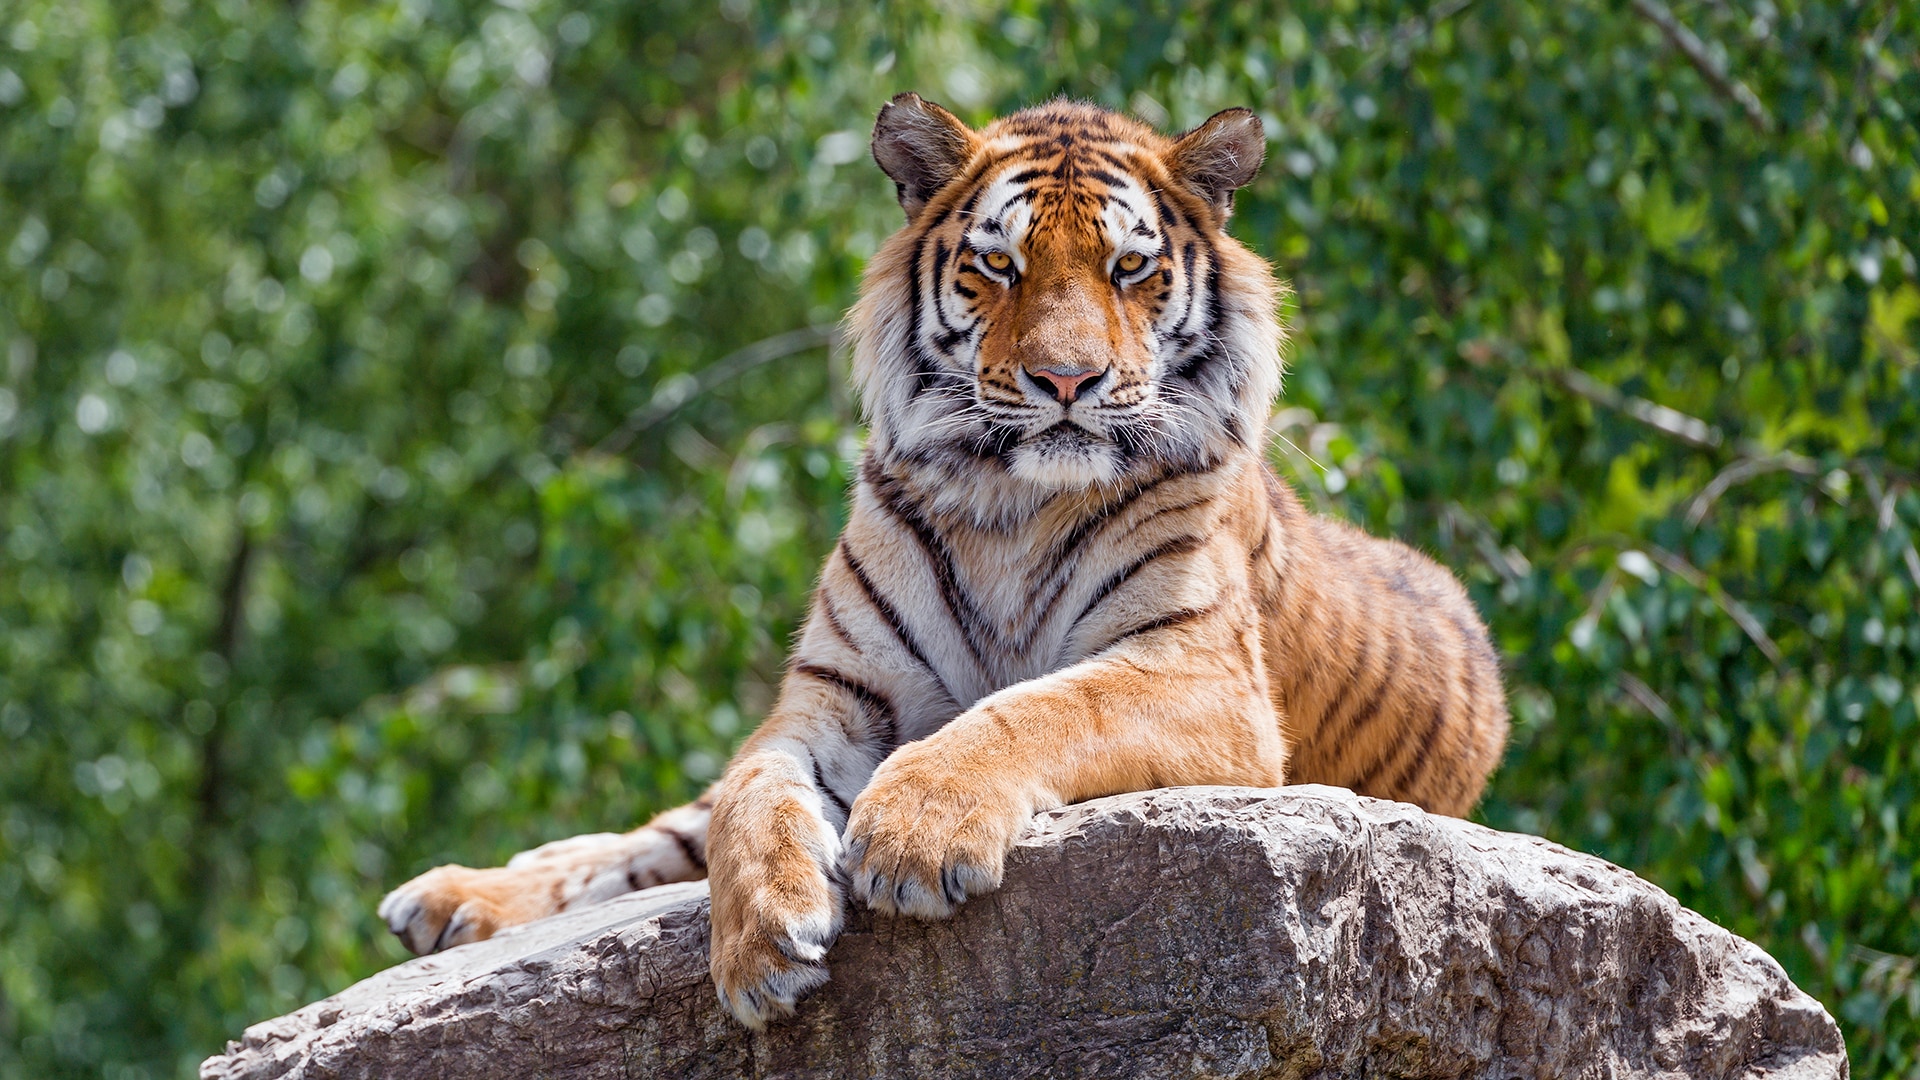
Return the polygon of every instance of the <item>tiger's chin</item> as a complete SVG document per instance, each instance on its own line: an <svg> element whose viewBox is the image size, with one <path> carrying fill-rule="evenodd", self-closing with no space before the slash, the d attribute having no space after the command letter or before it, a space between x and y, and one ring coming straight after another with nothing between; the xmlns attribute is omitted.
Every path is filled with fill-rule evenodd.
<svg viewBox="0 0 1920 1080"><path fill-rule="evenodd" d="M1049 490L1076 490L1117 482L1123 473L1123 459L1119 447L1107 440L1070 425L1062 425L1043 432L1016 446L1009 457L1009 471L1016 478Z"/></svg>

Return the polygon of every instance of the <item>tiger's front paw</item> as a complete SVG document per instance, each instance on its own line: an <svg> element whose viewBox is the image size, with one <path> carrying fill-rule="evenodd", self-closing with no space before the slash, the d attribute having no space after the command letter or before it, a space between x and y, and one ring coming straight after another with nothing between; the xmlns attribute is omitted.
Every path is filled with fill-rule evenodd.
<svg viewBox="0 0 1920 1080"><path fill-rule="evenodd" d="M853 805L845 838L845 867L854 896L876 910L930 919L949 917L964 900L998 889L1001 882L1005 855L1032 813L1029 801L992 783L988 776L954 770L928 742L903 747L882 765Z"/></svg>
<svg viewBox="0 0 1920 1080"><path fill-rule="evenodd" d="M743 1024L758 1031L771 1021L792 1015L799 999L828 981L826 955L843 926L845 891L838 877L838 843L832 828L815 812L793 800L774 799L751 807L717 807L709 867L712 925L710 971L721 1006Z"/></svg>
<svg viewBox="0 0 1920 1080"><path fill-rule="evenodd" d="M840 931L844 907L837 889L825 888L824 876L801 896L762 895L724 929L716 904L710 970L721 1006L744 1025L759 1031L770 1021L791 1016L799 999L825 983L830 976L824 958Z"/></svg>

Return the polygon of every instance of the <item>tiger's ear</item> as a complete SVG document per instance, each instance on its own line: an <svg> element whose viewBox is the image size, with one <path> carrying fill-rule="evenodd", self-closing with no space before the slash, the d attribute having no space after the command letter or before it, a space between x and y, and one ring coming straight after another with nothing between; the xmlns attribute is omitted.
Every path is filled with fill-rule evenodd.
<svg viewBox="0 0 1920 1080"><path fill-rule="evenodd" d="M1215 114L1202 124L1177 137L1169 156L1169 165L1175 177L1211 203L1225 220L1232 208L1234 191L1252 181L1263 162L1266 148L1263 126L1258 116L1248 108L1231 108Z"/></svg>
<svg viewBox="0 0 1920 1080"><path fill-rule="evenodd" d="M969 127L948 111L908 91L898 95L880 109L872 139L872 154L877 164L895 183L899 202L911 220L943 186L962 171L977 147L979 139Z"/></svg>

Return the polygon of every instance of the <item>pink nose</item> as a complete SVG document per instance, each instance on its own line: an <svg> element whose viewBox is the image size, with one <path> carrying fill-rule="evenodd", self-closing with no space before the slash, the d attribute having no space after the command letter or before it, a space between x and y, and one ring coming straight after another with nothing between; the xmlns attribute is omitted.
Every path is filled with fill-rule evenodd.
<svg viewBox="0 0 1920 1080"><path fill-rule="evenodd" d="M1082 386L1099 380L1106 373L1106 369L1073 371L1051 368L1044 368L1037 371L1029 371L1029 375L1048 384L1053 388L1055 397L1064 405L1073 402Z"/></svg>

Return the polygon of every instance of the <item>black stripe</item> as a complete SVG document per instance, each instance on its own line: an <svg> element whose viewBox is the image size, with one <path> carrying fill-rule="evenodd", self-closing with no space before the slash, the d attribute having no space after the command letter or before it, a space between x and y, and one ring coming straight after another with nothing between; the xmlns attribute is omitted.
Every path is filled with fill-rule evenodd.
<svg viewBox="0 0 1920 1080"><path fill-rule="evenodd" d="M1203 305L1203 323L1200 335L1185 335L1214 343L1222 341L1218 330L1223 314L1219 298L1220 288L1220 265L1216 250L1210 242L1206 242L1208 265L1204 286L1205 292L1200 298ZM1226 355L1225 349L1216 344L1211 344L1188 358L1174 374L1176 378L1193 379L1203 366ZM1193 266L1193 244L1189 243L1185 250L1189 293L1195 293L1201 286L1192 280ZM1191 317L1194 310L1190 307L1182 323ZM1243 438L1236 436L1234 442L1243 444Z"/></svg>
<svg viewBox="0 0 1920 1080"><path fill-rule="evenodd" d="M799 663L793 669L796 673L806 675L835 686L856 699L869 721L869 734L872 735L871 719L876 717L885 725L885 735L880 740L888 752L898 745L897 709L887 696L869 685L834 669L810 663Z"/></svg>
<svg viewBox="0 0 1920 1080"><path fill-rule="evenodd" d="M1216 347L1208 347L1195 352L1176 370L1172 374L1174 378L1189 380L1193 379L1203 367L1224 353Z"/></svg>
<svg viewBox="0 0 1920 1080"><path fill-rule="evenodd" d="M1229 439L1235 446L1244 448L1248 445L1246 436L1245 425L1246 418L1236 411L1228 411L1225 431ZM1237 400L1245 385L1237 381L1229 384L1227 397Z"/></svg>
<svg viewBox="0 0 1920 1080"><path fill-rule="evenodd" d="M956 208L950 200L934 219L927 224L924 231L930 232L937 229L956 213L967 214L985 189L977 186L982 173L998 163L985 156L978 156L966 172L960 176L951 179L939 190L943 192L950 189L956 192L972 188L972 194L964 204Z"/></svg>
<svg viewBox="0 0 1920 1080"><path fill-rule="evenodd" d="M1205 328L1208 337L1216 337L1220 322L1224 317L1220 299L1221 266L1216 249L1209 242L1208 247L1209 269L1207 275L1206 290L1207 313Z"/></svg>
<svg viewBox="0 0 1920 1080"><path fill-rule="evenodd" d="M1367 662L1371 657L1373 642L1372 635L1360 634L1358 641L1358 647L1348 668L1349 673L1340 678L1336 695L1322 710L1318 720L1316 741L1326 738L1330 732L1330 722L1343 715L1361 679L1367 673Z"/></svg>
<svg viewBox="0 0 1920 1080"><path fill-rule="evenodd" d="M834 635L858 656L862 651L841 622L829 592L823 588L820 594L820 605L822 614Z"/></svg>
<svg viewBox="0 0 1920 1080"><path fill-rule="evenodd" d="M935 341L936 346L944 353L950 354L954 343L964 336L965 331L955 328L947 318L942 299L941 283L944 279L947 263L953 253L942 239L936 242L929 295L938 326L944 331Z"/></svg>
<svg viewBox="0 0 1920 1080"><path fill-rule="evenodd" d="M847 546L843 538L836 548L841 554L868 602L881 616L896 638L909 654L941 684L943 691L946 689L938 674L905 626L895 608L878 591L859 561Z"/></svg>
<svg viewBox="0 0 1920 1080"><path fill-rule="evenodd" d="M1123 457L1129 461L1133 461L1143 457L1151 451L1155 444L1152 438L1153 428L1147 422L1123 422L1111 428L1111 434Z"/></svg>
<svg viewBox="0 0 1920 1080"><path fill-rule="evenodd" d="M690 836L675 829L663 826L653 826L654 828L673 839L679 846L690 864L704 872L707 868L705 858Z"/></svg>
<svg viewBox="0 0 1920 1080"><path fill-rule="evenodd" d="M816 788L828 798L841 812L843 817L850 816L850 807L825 781L818 758L814 757L812 761L812 772Z"/></svg>
<svg viewBox="0 0 1920 1080"><path fill-rule="evenodd" d="M1249 554L1248 560L1250 567L1259 564L1271 541L1274 527L1269 519L1260 539Z"/></svg>
<svg viewBox="0 0 1920 1080"><path fill-rule="evenodd" d="M1463 755L1472 755L1478 738L1478 700L1481 692L1481 674L1478 664L1493 660L1496 682L1498 667L1484 636L1473 629L1459 611L1449 611L1447 617L1459 635L1465 650L1462 674L1462 694L1465 728L1461 741ZM1449 795L1464 794L1464 787L1471 782L1459 768L1452 771L1453 782L1449 786Z"/></svg>
<svg viewBox="0 0 1920 1080"><path fill-rule="evenodd" d="M1198 246L1194 241L1189 240L1182 245L1181 255L1182 280L1185 287L1183 310L1176 334L1184 343L1196 340L1198 336L1187 329L1187 325L1192 319L1201 284L1196 269Z"/></svg>
<svg viewBox="0 0 1920 1080"><path fill-rule="evenodd" d="M1200 498L1157 509L1143 516L1133 523L1129 531L1136 531L1163 516L1180 513L1205 506L1215 501L1214 496L1208 495Z"/></svg>
<svg viewBox="0 0 1920 1080"><path fill-rule="evenodd" d="M1161 189L1156 188L1151 191L1152 198L1164 228L1176 227L1184 223L1185 219L1174 210L1166 200Z"/></svg>
<svg viewBox="0 0 1920 1080"><path fill-rule="evenodd" d="M913 381L909 394L910 398L916 398L922 394L940 385L941 376L946 373L944 368L934 362L918 337L908 342L907 347Z"/></svg>
<svg viewBox="0 0 1920 1080"><path fill-rule="evenodd" d="M1356 731L1371 723L1384 704L1388 693L1393 686L1396 667L1400 660L1400 644L1397 637L1390 640L1386 659L1382 666L1379 681L1369 693L1369 698L1350 714L1340 716L1323 731L1322 739L1332 739L1345 736L1349 731ZM1337 718L1330 712L1326 721L1333 721Z"/></svg>
<svg viewBox="0 0 1920 1080"><path fill-rule="evenodd" d="M1191 467L1175 468L1138 484L1110 504L1080 521L1040 564L1049 568L1039 581L1029 585L1036 598L1026 625L1015 629L1010 638L1000 633L981 613L961 586L951 555L937 533L923 517L898 480L885 474L875 459L870 458L862 465L862 476L884 508L902 522L919 543L928 560L943 600L975 662L986 665L980 639L988 639L1001 651L1024 652L1048 622L1057 602L1075 577L1086 545L1108 525L1159 486L1184 476L1201 475L1218 467L1218 461L1207 461ZM1142 523L1162 514L1189 509L1207 500L1163 508L1142 519Z"/></svg>
<svg viewBox="0 0 1920 1080"><path fill-rule="evenodd" d="M1404 791L1403 785L1412 778L1414 771L1424 765L1446 720L1446 710L1443 703L1438 703L1434 705L1431 719L1424 734L1409 757L1395 772L1394 776L1381 790L1395 797ZM1355 791L1370 786L1387 763L1390 755L1381 758L1355 785Z"/></svg>
<svg viewBox="0 0 1920 1080"><path fill-rule="evenodd" d="M992 633L959 581L957 569L948 550L936 531L918 512L918 507L907 497L899 481L884 473L874 458L869 457L863 465L862 478L885 510L905 527L916 540L934 575L939 592L969 652L977 664L985 666L984 655L974 635L983 632Z"/></svg>
<svg viewBox="0 0 1920 1080"><path fill-rule="evenodd" d="M955 212L964 216L971 216L979 201L991 185L979 184L971 192L967 199Z"/></svg>
<svg viewBox="0 0 1920 1080"><path fill-rule="evenodd" d="M1004 473L1007 457L1019 440L1019 430L985 421L978 435L952 442L895 451L891 459L908 465L950 469L998 466Z"/></svg>
<svg viewBox="0 0 1920 1080"><path fill-rule="evenodd" d="M1077 557L1082 546L1106 525L1161 485L1194 473L1178 470L1170 470L1135 486L1111 503L1083 519L1048 554L1046 564L1058 568Z"/></svg>
<svg viewBox="0 0 1920 1080"><path fill-rule="evenodd" d="M1112 575L1098 587L1070 626L1076 627L1090 615L1098 605L1149 564L1165 556L1192 552L1205 544L1203 537L1183 536L1166 542L1152 549L1121 570Z"/></svg>
<svg viewBox="0 0 1920 1080"><path fill-rule="evenodd" d="M1084 546L1110 523L1129 509L1154 489L1181 474L1167 473L1139 484L1096 512L1082 519L1048 554L1040 564L1045 572L1038 583L1029 582L1029 591L1037 595L1044 593L1044 598L1029 606L1034 623L1023 636L1022 648L1031 642L1076 574Z"/></svg>
<svg viewBox="0 0 1920 1080"><path fill-rule="evenodd" d="M1019 635L1020 640L1014 646L1017 651L1024 651L1038 634L1061 597L1077 575L1084 547L1108 525L1160 485L1178 478L1203 474L1217 468L1219 462L1206 462L1195 468L1176 467L1136 486L1096 513L1085 518L1052 550L1041 566L1050 567L1038 583L1029 582L1029 591L1042 598L1030 605L1032 624ZM1209 497L1159 509L1135 522L1131 528L1137 529L1158 516L1194 508L1209 501Z"/></svg>
<svg viewBox="0 0 1920 1080"><path fill-rule="evenodd" d="M1464 723L1465 730L1461 734L1458 753L1453 754L1455 767L1448 770L1445 779L1444 794L1448 801L1458 797L1464 784L1469 782L1460 766L1472 755L1476 738L1477 719L1474 699L1477 695L1477 676L1474 671L1474 658L1468 656L1462 674L1463 682L1462 713L1458 714ZM1424 777L1424 773L1410 774L1404 782L1410 785L1417 783Z"/></svg>
<svg viewBox="0 0 1920 1080"><path fill-rule="evenodd" d="M936 239L932 269L932 277L936 285L943 275L947 263L952 254L951 250L943 239Z"/></svg>
<svg viewBox="0 0 1920 1080"><path fill-rule="evenodd" d="M909 263L909 282L910 290L908 306L909 324L906 339L915 379L909 396L916 397L934 384L937 370L926 355L921 340L921 262L928 236L923 232L915 241Z"/></svg>
<svg viewBox="0 0 1920 1080"><path fill-rule="evenodd" d="M1216 610L1215 605L1203 608L1178 610L1152 619L1121 634L1094 651L1094 655L1105 652L1127 640L1140 635L1185 624L1210 615Z"/></svg>

